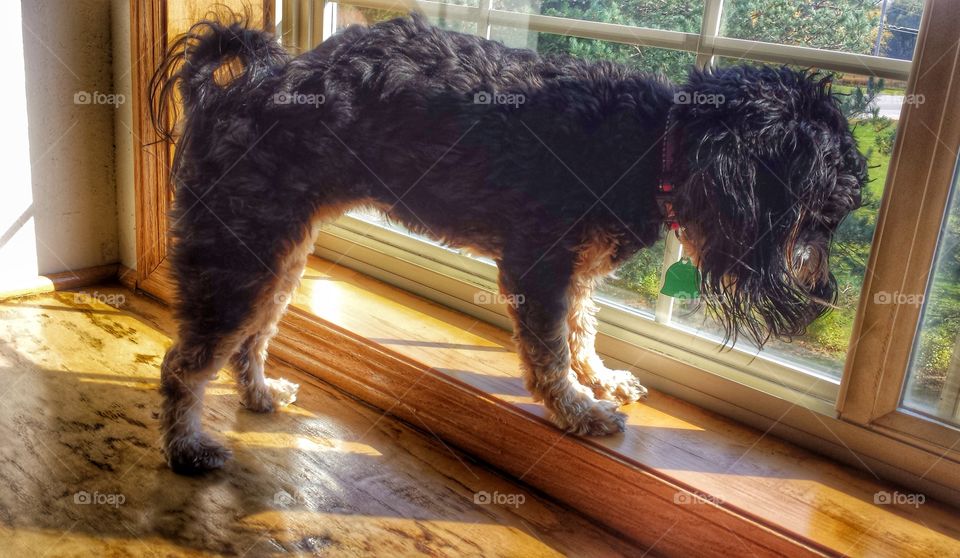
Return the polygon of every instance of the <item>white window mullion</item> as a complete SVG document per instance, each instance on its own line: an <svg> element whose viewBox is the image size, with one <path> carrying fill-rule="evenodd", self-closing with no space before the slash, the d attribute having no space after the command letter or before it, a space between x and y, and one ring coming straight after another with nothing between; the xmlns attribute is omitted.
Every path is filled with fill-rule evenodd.
<svg viewBox="0 0 960 558"><path fill-rule="evenodd" d="M714 55L715 39L719 34L721 22L723 4L723 0L706 0L703 13L700 40L697 50L697 57L696 64L700 67L705 67L712 66L714 62Z"/></svg>
<svg viewBox="0 0 960 558"><path fill-rule="evenodd" d="M714 39L719 33L722 10L723 0L706 0L703 13L701 31L697 47L697 54L696 63L698 67L708 67L714 63L713 48ZM675 233L667 232L661 274L661 284L663 283L667 269L682 257L682 246ZM655 321L662 323L667 323L671 322L674 303L674 298L660 294L657 300L655 310Z"/></svg>
<svg viewBox="0 0 960 558"><path fill-rule="evenodd" d="M664 253L660 284L662 285L664 280L667 269L681 257L682 251L682 246L677 237L671 230L666 234ZM670 323L674 304L674 298L662 294L658 294L655 310L655 321L662 323Z"/></svg>
<svg viewBox="0 0 960 558"><path fill-rule="evenodd" d="M490 14L491 0L479 0L479 6L480 12L478 18L478 23L477 34L486 39L490 39L491 35Z"/></svg>
<svg viewBox="0 0 960 558"><path fill-rule="evenodd" d="M322 16L321 23L321 34L320 41L312 41L311 48L315 47L320 42L326 40L335 33L337 29L338 2L323 2ZM309 0L312 6L324 0Z"/></svg>

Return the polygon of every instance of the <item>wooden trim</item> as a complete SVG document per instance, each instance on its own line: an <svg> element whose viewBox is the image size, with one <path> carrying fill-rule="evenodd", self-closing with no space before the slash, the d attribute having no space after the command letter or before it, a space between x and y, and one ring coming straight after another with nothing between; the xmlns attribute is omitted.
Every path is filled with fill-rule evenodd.
<svg viewBox="0 0 960 558"><path fill-rule="evenodd" d="M940 457L942 453L912 446L913 442L891 432L873 432L855 424L835 419L833 403L812 404L814 400L795 397L795 392L787 390L775 391L759 386L748 377L722 374L716 363L695 360L688 354L680 355L623 330L615 332L610 324L602 324L597 339L597 348L606 363L613 368L629 370L638 376L644 385L758 429L779 436L854 467L900 483L915 490L947 501L960 503L960 487L956 487L956 479L960 477L960 464ZM369 253L370 245L350 244L339 250L328 249L331 245L327 243L319 247L315 255L429 300L439 305L505 329L509 328L509 323L493 306L468 303L482 286L475 279L463 282L452 268L437 269L435 264L428 272L402 260Z"/></svg>
<svg viewBox="0 0 960 558"><path fill-rule="evenodd" d="M891 165L888 188L883 199L856 326L838 407L844 419L864 425L896 432L935 451L953 447L960 441L960 432L898 410L901 394L923 305L912 303L926 292L958 159L960 144L960 45L956 31L960 26L960 2L933 0L926 5L916 53L914 70L908 85L910 94L923 94L925 103L906 106L903 113ZM888 304L891 295L908 295L909 304ZM944 454L948 459L960 460L960 453L950 452Z"/></svg>
<svg viewBox="0 0 960 558"><path fill-rule="evenodd" d="M26 284L9 289L0 292L0 300L48 292L75 289L105 283L117 277L118 264L107 264L104 265L38 276L36 279Z"/></svg>
<svg viewBox="0 0 960 558"><path fill-rule="evenodd" d="M166 256L166 217L170 200L167 187L170 162L170 146L160 138L151 121L149 106L149 87L151 79L167 48L167 0L131 0L132 99L133 131L135 146L133 157L134 166L137 268L138 283L147 280Z"/></svg>
<svg viewBox="0 0 960 558"><path fill-rule="evenodd" d="M117 273L117 280L125 287L133 291L137 290L137 279L138 279L136 270L130 268L120 264Z"/></svg>
<svg viewBox="0 0 960 558"><path fill-rule="evenodd" d="M169 268L164 264L167 252L167 216L172 198L168 185L173 146L161 140L153 126L149 110L149 82L165 53L170 40L217 6L231 7L241 13L249 7L249 0L131 0L132 104L135 147L133 156L135 191L137 274L137 288L168 302L174 293ZM273 31L275 8L273 0L263 0L258 10L250 14L252 18L258 18L265 30Z"/></svg>
<svg viewBox="0 0 960 558"><path fill-rule="evenodd" d="M176 287L169 269L169 264L165 258L158 266L154 273L143 279L138 281L137 286L140 289L161 300L169 303L173 301L176 293Z"/></svg>
<svg viewBox="0 0 960 558"><path fill-rule="evenodd" d="M586 446L583 441L564 435L541 418L531 418L509 405L423 365L294 307L283 320L280 334L272 346L271 355L357 397L480 458L542 490L647 547L654 546L665 555L729 556L736 555L781 556L818 556L831 553L825 548L816 548L811 541L791 539L739 510L731 509L705 499L698 505L677 505L677 495L694 500L695 488L675 484L648 467L624 461Z"/></svg>

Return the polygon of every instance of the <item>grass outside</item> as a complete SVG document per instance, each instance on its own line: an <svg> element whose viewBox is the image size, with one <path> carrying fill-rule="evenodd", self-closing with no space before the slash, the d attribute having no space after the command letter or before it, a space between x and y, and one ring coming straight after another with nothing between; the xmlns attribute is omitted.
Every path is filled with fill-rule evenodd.
<svg viewBox="0 0 960 558"><path fill-rule="evenodd" d="M882 153L876 146L877 130L865 119L854 123L855 128L853 132L861 151L868 155L869 175L870 181L867 188L879 198L882 194L889 167L890 155Z"/></svg>

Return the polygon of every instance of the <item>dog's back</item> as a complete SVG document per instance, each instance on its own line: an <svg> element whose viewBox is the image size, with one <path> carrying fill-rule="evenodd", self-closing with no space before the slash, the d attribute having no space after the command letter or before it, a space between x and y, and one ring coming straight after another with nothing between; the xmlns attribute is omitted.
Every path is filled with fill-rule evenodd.
<svg viewBox="0 0 960 558"><path fill-rule="evenodd" d="M341 31L292 64L292 69L302 65L314 71L318 65L330 64L328 78L364 88L366 92L386 98L407 90L414 90L421 95L459 93L471 93L484 90L527 92L562 72L556 60L545 60L530 50L509 48L501 43L466 34L440 29L431 25L419 14L410 15L369 26L353 25ZM575 59L564 59L566 64L578 64Z"/></svg>

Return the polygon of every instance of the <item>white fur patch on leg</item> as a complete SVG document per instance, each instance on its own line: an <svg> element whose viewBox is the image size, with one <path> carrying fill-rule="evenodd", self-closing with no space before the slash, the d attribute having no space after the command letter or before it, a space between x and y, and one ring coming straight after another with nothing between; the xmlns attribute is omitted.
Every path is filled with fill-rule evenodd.
<svg viewBox="0 0 960 558"><path fill-rule="evenodd" d="M594 372L596 384L599 388L597 396L602 399L620 402L622 404L627 404L647 398L648 391L630 371L604 369Z"/></svg>
<svg viewBox="0 0 960 558"><path fill-rule="evenodd" d="M282 378L272 379L274 378L265 378L265 382L270 393L272 400L277 407L281 407L286 406L296 401L297 393L299 388L299 384L294 383Z"/></svg>

